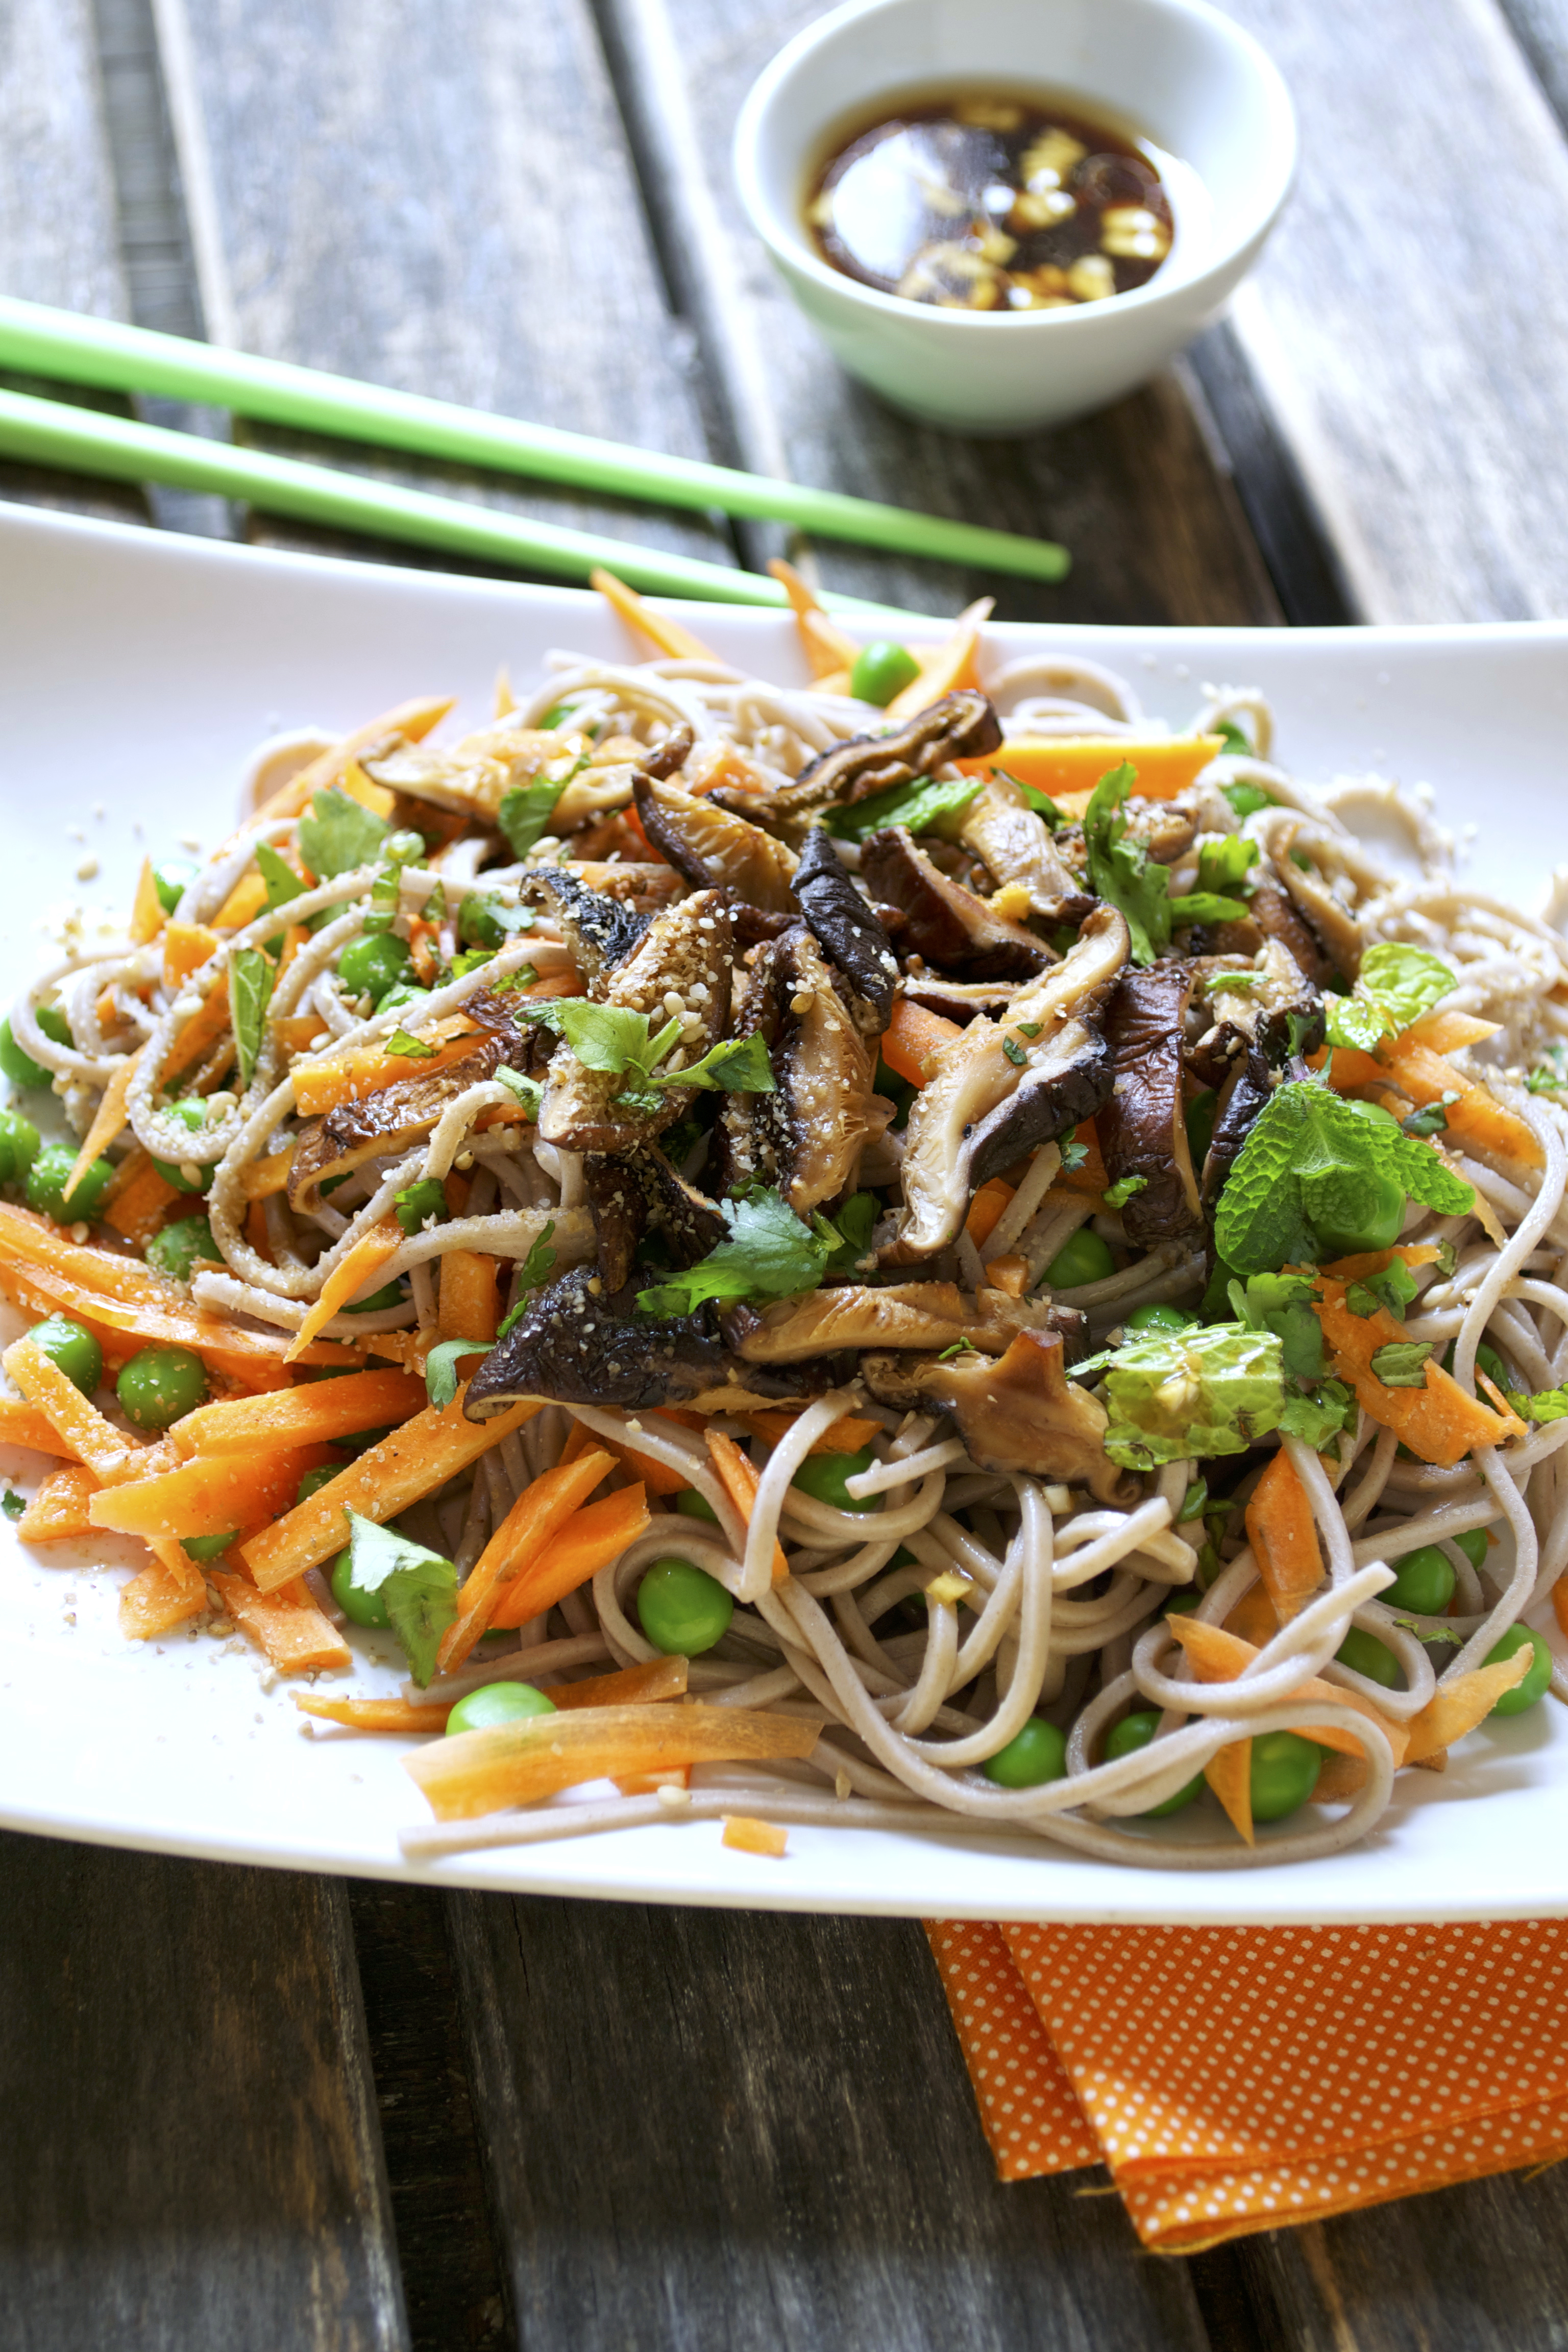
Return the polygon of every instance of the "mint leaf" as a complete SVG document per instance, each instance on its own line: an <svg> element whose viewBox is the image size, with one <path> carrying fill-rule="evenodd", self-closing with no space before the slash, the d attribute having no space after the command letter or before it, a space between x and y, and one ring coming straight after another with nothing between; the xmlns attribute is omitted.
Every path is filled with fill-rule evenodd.
<svg viewBox="0 0 1568 2352"><path fill-rule="evenodd" d="M1375 1002L1391 1016L1397 1030L1405 1030L1458 986L1457 974L1437 957L1422 949L1401 942L1385 942L1368 948L1363 956L1354 992Z"/></svg>
<svg viewBox="0 0 1568 2352"><path fill-rule="evenodd" d="M541 775L527 784L510 787L501 798L498 814L499 826L518 860L523 860L548 831L554 809L569 779L555 782Z"/></svg>
<svg viewBox="0 0 1568 2352"><path fill-rule="evenodd" d="M1391 1388L1425 1388L1425 1365L1434 1351L1434 1343L1422 1341L1388 1342L1373 1353L1370 1360L1370 1369L1384 1386Z"/></svg>
<svg viewBox="0 0 1568 2352"><path fill-rule="evenodd" d="M242 1090L249 1087L261 1048L266 1014L276 978L275 967L260 949L250 948L235 950L229 961L229 987L231 1016Z"/></svg>
<svg viewBox="0 0 1568 2352"><path fill-rule="evenodd" d="M390 1624L407 1656L413 1679L422 1689L432 1680L441 1637L457 1617L457 1574L453 1562L346 1507L350 1529L349 1584L359 1592L384 1598Z"/></svg>
<svg viewBox="0 0 1568 2352"><path fill-rule="evenodd" d="M1108 1188L1103 1196L1106 1205L1119 1210L1137 1193L1147 1188L1148 1180L1145 1176L1133 1174L1124 1177Z"/></svg>
<svg viewBox="0 0 1568 2352"><path fill-rule="evenodd" d="M1320 1244L1310 1213L1314 1199L1331 1207L1335 1229L1353 1228L1363 1200L1371 1210L1378 1177L1394 1177L1411 1198L1445 1214L1465 1213L1474 1203L1473 1189L1447 1169L1427 1144L1405 1135L1391 1120L1367 1120L1320 1083L1289 1081L1276 1091L1254 1125L1221 1192L1215 1221L1215 1244L1221 1258L1242 1275L1274 1270L1289 1262L1316 1262L1334 1253Z"/></svg>
<svg viewBox="0 0 1568 2352"><path fill-rule="evenodd" d="M775 1191L758 1191L746 1200L720 1204L731 1234L703 1261L664 1284L643 1291L637 1301L638 1312L664 1317L689 1315L703 1300L788 1296L817 1287L832 1253L842 1244L842 1236L822 1217L806 1226Z"/></svg>
<svg viewBox="0 0 1568 2352"><path fill-rule="evenodd" d="M429 1351L426 1365L426 1390L429 1402L438 1410L444 1410L452 1402L457 1391L458 1364L465 1359L487 1353L491 1344L489 1340L458 1339L442 1342Z"/></svg>
<svg viewBox="0 0 1568 2352"><path fill-rule="evenodd" d="M494 1073L495 1079L507 1088L524 1109L530 1120L537 1123L543 1090L542 1083L503 1064Z"/></svg>
<svg viewBox="0 0 1568 2352"><path fill-rule="evenodd" d="M1225 1325L1150 1336L1116 1350L1101 1391L1110 1418L1104 1446L1110 1459L1128 1468L1148 1470L1172 1461L1244 1453L1259 1437L1277 1426L1285 1402L1280 1342L1273 1334Z"/></svg>
<svg viewBox="0 0 1568 2352"><path fill-rule="evenodd" d="M336 786L313 795L310 814L300 819L297 836L300 853L312 875L323 882L375 860L389 829L387 824Z"/></svg>
<svg viewBox="0 0 1568 2352"><path fill-rule="evenodd" d="M1325 1001L1327 1042L1331 1045L1371 1053L1383 1036L1394 1034L1391 1023L1380 1008L1364 998L1354 994L1348 997L1329 996Z"/></svg>
<svg viewBox="0 0 1568 2352"><path fill-rule="evenodd" d="M984 781L968 775L946 780L925 778L881 792L852 805L829 811L826 820L829 830L839 837L862 842L874 832L890 825L903 825L913 835L931 832L950 840L956 840L964 816L984 788Z"/></svg>
<svg viewBox="0 0 1568 2352"><path fill-rule="evenodd" d="M1278 1424L1282 1433L1299 1437L1321 1454L1341 1433L1355 1429L1358 1409L1353 1391L1335 1380L1324 1381L1306 1395L1288 1395Z"/></svg>
<svg viewBox="0 0 1568 2352"><path fill-rule="evenodd" d="M388 1055L415 1059L434 1057L437 1049L400 1026L383 1041L383 1051Z"/></svg>
<svg viewBox="0 0 1568 2352"><path fill-rule="evenodd" d="M1143 844L1129 836L1122 805L1136 781L1136 771L1126 760L1099 780L1083 819L1089 885L1095 895L1117 908L1128 921L1133 961L1143 966L1152 963L1169 944L1172 929L1167 870L1152 861Z"/></svg>

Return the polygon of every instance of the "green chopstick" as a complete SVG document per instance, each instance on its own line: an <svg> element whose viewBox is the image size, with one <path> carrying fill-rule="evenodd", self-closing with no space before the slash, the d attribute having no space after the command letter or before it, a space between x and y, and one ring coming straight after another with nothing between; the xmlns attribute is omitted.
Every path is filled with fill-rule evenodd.
<svg viewBox="0 0 1568 2352"><path fill-rule="evenodd" d="M600 565L642 591L772 608L788 608L784 592L772 578L402 487L211 439L139 424L70 404L0 390L0 457L135 482L151 481L248 501L281 515L582 580ZM848 596L832 595L822 600L837 613L930 630L931 620Z"/></svg>
<svg viewBox="0 0 1568 2352"><path fill-rule="evenodd" d="M0 366L128 392L138 391L226 407L250 417L656 503L778 520L815 533L896 552L1057 583L1068 574L1071 557L1058 544L586 436L93 317L0 297Z"/></svg>

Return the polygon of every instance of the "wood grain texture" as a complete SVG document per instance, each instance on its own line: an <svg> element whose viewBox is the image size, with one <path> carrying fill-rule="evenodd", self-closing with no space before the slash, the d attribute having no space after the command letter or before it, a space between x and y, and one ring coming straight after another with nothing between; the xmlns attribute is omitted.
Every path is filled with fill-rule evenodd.
<svg viewBox="0 0 1568 2352"><path fill-rule="evenodd" d="M950 567L898 562L825 542L816 550L822 578L834 587L928 611L953 611L974 594L994 589L1004 616L1072 620L1271 622L1279 613L1230 484L1181 383L1169 373L1098 419L1016 441L965 441L898 417L837 369L790 301L738 210L728 161L734 119L750 81L787 37L820 11L816 0L598 0L601 19L659 227L666 265L698 328L737 460L750 468L1066 541L1075 557L1072 577L1058 590L982 578ZM767 530L749 531L745 542L753 561L779 543Z"/></svg>
<svg viewBox="0 0 1568 2352"><path fill-rule="evenodd" d="M1081 2181L997 2186L921 1932L910 1923L637 1908L465 1895L448 1898L478 2085L489 2094L487 2156L497 2209L510 2216L511 2285L520 2343L576 2351L818 2352L830 2345L904 2351L1204 2352L1206 2341L1184 2267L1142 2258L1116 2199L1076 2194Z"/></svg>
<svg viewBox="0 0 1568 2352"><path fill-rule="evenodd" d="M208 332L257 352L680 454L706 454L686 333L666 307L611 91L585 5L493 8L481 0L274 0L263 10L244 0L156 0L163 56ZM295 437L248 428L258 441L524 512L726 561L729 541L700 516L682 517ZM268 538L320 545L297 526L267 525Z"/></svg>
<svg viewBox="0 0 1568 2352"><path fill-rule="evenodd" d="M1370 620L1490 619L1549 615L1568 611L1568 473L1560 461L1568 409L1562 361L1568 324L1568 147L1501 12L1488 0L1434 0L1407 17L1337 0L1303 10L1295 0L1230 0L1231 12L1264 40L1288 77L1301 117L1304 163L1293 202L1254 279L1238 293L1232 314L1238 341L1326 521L1361 616Z"/></svg>
<svg viewBox="0 0 1568 2352"><path fill-rule="evenodd" d="M7 2126L0 2140L0 2325L7 2352L66 2352L89 2345L135 2346L138 2352L397 2352L407 2343L342 1889L330 1879L211 1866L7 1835L0 1843L5 1932L0 1938L0 2071Z"/></svg>

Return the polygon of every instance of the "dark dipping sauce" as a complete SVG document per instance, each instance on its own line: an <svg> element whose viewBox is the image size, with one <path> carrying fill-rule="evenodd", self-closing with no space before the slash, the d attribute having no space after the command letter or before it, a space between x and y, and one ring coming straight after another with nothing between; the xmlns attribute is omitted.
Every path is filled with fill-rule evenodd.
<svg viewBox="0 0 1568 2352"><path fill-rule="evenodd" d="M1173 232L1169 195L1146 150L1102 121L1005 92L970 93L887 108L838 144L816 180L805 215L819 251L830 266L874 288L920 303L979 310L1036 310L1108 299L1146 284L1169 255Z"/></svg>

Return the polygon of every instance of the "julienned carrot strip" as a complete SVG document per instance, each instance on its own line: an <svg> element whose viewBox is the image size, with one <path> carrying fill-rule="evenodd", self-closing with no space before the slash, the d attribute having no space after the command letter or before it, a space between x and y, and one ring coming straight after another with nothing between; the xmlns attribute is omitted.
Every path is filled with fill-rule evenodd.
<svg viewBox="0 0 1568 2352"><path fill-rule="evenodd" d="M116 1179L105 1199L101 1221L141 1249L162 1228L173 1205L183 1197L158 1171L148 1154L138 1145L121 1162Z"/></svg>
<svg viewBox="0 0 1568 2352"><path fill-rule="evenodd" d="M440 1671L452 1672L464 1661L489 1622L504 1581L527 1573L542 1551L600 1482L611 1465L611 1455L596 1447L568 1466L548 1470L528 1485L489 1540L457 1596L458 1616L443 1637L437 1656Z"/></svg>
<svg viewBox="0 0 1568 2352"><path fill-rule="evenodd" d="M247 1330L181 1304L171 1285L166 1300L141 1303L107 1296L46 1265L26 1268L26 1284L49 1304L48 1312L60 1307L94 1326L133 1336L133 1344L158 1340L191 1349L215 1368L248 1384L262 1381L269 1367L280 1373L286 1359L288 1334ZM354 1363L359 1352L335 1342L319 1341L304 1351L306 1363ZM13 1270L3 1269L0 1281Z"/></svg>
<svg viewBox="0 0 1568 2352"><path fill-rule="evenodd" d="M1064 1191L1102 1194L1110 1181L1100 1148L1095 1122L1091 1118L1079 1124L1069 1140L1084 1150L1086 1156L1075 1168L1064 1170L1054 1181Z"/></svg>
<svg viewBox="0 0 1568 2352"><path fill-rule="evenodd" d="M683 1696L689 1683L689 1661L683 1656L666 1656L622 1670L585 1678L573 1684L550 1684L547 1692L557 1709L564 1711L666 1701Z"/></svg>
<svg viewBox="0 0 1568 2352"><path fill-rule="evenodd" d="M241 1173L241 1190L247 1202L256 1202L286 1190L293 1161L294 1145L290 1142L281 1150L247 1164Z"/></svg>
<svg viewBox="0 0 1568 2352"><path fill-rule="evenodd" d="M1289 1454L1282 1448L1268 1465L1246 1507L1245 1525L1261 1579L1281 1625L1298 1613L1323 1580L1323 1567L1318 1535L1309 1498Z"/></svg>
<svg viewBox="0 0 1568 2352"><path fill-rule="evenodd" d="M651 1522L642 1485L621 1489L579 1507L528 1565L505 1584L489 1622L492 1630L516 1627L553 1606L567 1593L577 1590L647 1531Z"/></svg>
<svg viewBox="0 0 1568 2352"><path fill-rule="evenodd" d="M1447 1055L1472 1044L1480 1042L1499 1033L1500 1024L1461 1012L1438 1010L1422 1016L1401 1034L1394 1045L1399 1048L1413 1045Z"/></svg>
<svg viewBox="0 0 1568 2352"><path fill-rule="evenodd" d="M151 856L145 856L142 861L134 896L129 930L131 944L139 946L149 943L162 928L166 919L158 893Z"/></svg>
<svg viewBox="0 0 1568 2352"><path fill-rule="evenodd" d="M402 1247L405 1236L395 1217L380 1221L363 1234L325 1280L319 1296L284 1354L285 1362L295 1361L326 1323L331 1319L363 1290L372 1286L381 1270Z"/></svg>
<svg viewBox="0 0 1568 2352"><path fill-rule="evenodd" d="M384 1734L430 1734L442 1732L456 1700L446 1706L417 1706L399 1698L368 1699L335 1699L295 1693L294 1703L301 1712L361 1732Z"/></svg>
<svg viewBox="0 0 1568 2352"><path fill-rule="evenodd" d="M770 1858L782 1858L786 1852L788 1832L784 1825L767 1822L754 1817L735 1814L723 1816L721 1843L728 1848Z"/></svg>
<svg viewBox="0 0 1568 2352"><path fill-rule="evenodd" d="M345 759L340 781L340 789L373 814L384 819L389 818L395 804L395 795L384 786L374 783L361 766L357 758Z"/></svg>
<svg viewBox="0 0 1568 2352"><path fill-rule="evenodd" d="M241 1556L261 1592L272 1591L341 1549L348 1537L347 1508L382 1524L458 1474L542 1408L537 1401L523 1402L482 1423L468 1422L463 1412L464 1388L452 1402L444 1411L429 1406L340 1472L329 1485L279 1522L240 1546Z"/></svg>
<svg viewBox="0 0 1568 2352"><path fill-rule="evenodd" d="M1423 1365L1424 1386L1387 1387L1373 1369L1373 1359L1384 1346L1408 1341L1405 1325L1384 1308L1364 1317L1352 1314L1346 1304L1346 1283L1321 1271L1318 1276L1313 1305L1331 1354L1333 1376L1350 1384L1371 1417L1382 1426L1391 1428L1424 1461L1438 1466L1453 1466L1477 1445L1496 1445L1523 1433L1523 1425L1513 1414L1501 1415L1468 1395L1430 1358Z"/></svg>
<svg viewBox="0 0 1568 2352"><path fill-rule="evenodd" d="M103 1093L61 1194L68 1208L71 1194L95 1160L116 1139L126 1123L126 1097L145 1046L138 1048L114 1073Z"/></svg>
<svg viewBox="0 0 1568 2352"><path fill-rule="evenodd" d="M584 1780L651 1773L699 1761L733 1761L805 1758L817 1741L818 1726L760 1711L699 1704L604 1707L525 1718L430 1743L402 1760L439 1820L468 1819L508 1806L528 1804Z"/></svg>
<svg viewBox="0 0 1568 2352"><path fill-rule="evenodd" d="M413 1076L426 1077L442 1072L472 1052L475 1033L468 1030L462 1036L449 1040L427 1057L408 1057L386 1055L374 1047L366 1047L331 1060L298 1065L292 1073L296 1107L303 1118L315 1117Z"/></svg>
<svg viewBox="0 0 1568 2352"><path fill-rule="evenodd" d="M931 1057L963 1034L962 1026L905 998L895 999L889 1026L880 1042L880 1055L898 1076L918 1088L932 1075Z"/></svg>
<svg viewBox="0 0 1568 2352"><path fill-rule="evenodd" d="M444 1253L439 1261L438 1337L441 1341L468 1338L486 1346L494 1341L499 1316L497 1287L498 1261L491 1255L462 1249Z"/></svg>
<svg viewBox="0 0 1568 2352"><path fill-rule="evenodd" d="M84 1537L93 1530L88 1507L92 1496L100 1491L99 1481L86 1466L70 1463L47 1474L16 1525L16 1534L22 1541L38 1543Z"/></svg>
<svg viewBox="0 0 1568 2352"><path fill-rule="evenodd" d="M335 1381L300 1385L261 1396L229 1400L199 1407L174 1424L169 1434L182 1457L245 1454L255 1449L271 1449L329 1443L363 1431L410 1419L426 1402L424 1383L406 1371L386 1369L353 1372Z"/></svg>
<svg viewBox="0 0 1568 2352"><path fill-rule="evenodd" d="M6 1349L0 1361L24 1398L49 1421L79 1460L87 1465L105 1486L135 1475L141 1448L133 1446L72 1384L47 1356L26 1337Z"/></svg>
<svg viewBox="0 0 1568 2352"><path fill-rule="evenodd" d="M0 1444L14 1445L74 1461L75 1447L43 1412L21 1399L0 1398Z"/></svg>
<svg viewBox="0 0 1568 2352"><path fill-rule="evenodd" d="M1146 799L1170 799L1189 788L1199 772L1225 749L1221 737L1163 738L1142 742L1121 738L1077 737L1009 740L997 752L959 761L963 772L985 776L994 767L1057 800L1068 794L1090 793L1102 776L1127 761L1137 772L1132 793Z"/></svg>
<svg viewBox="0 0 1568 2352"><path fill-rule="evenodd" d="M834 1423L811 1444L811 1454L855 1454L863 1449L879 1431L881 1423L859 1416L845 1415ZM767 1409L744 1415L745 1426L769 1447L776 1446L789 1433L799 1415L795 1412L774 1409Z"/></svg>
<svg viewBox="0 0 1568 2352"><path fill-rule="evenodd" d="M389 737L400 735L411 741L422 740L453 707L453 698L423 698L405 702L353 730L300 770L254 813L258 818L299 815L308 805L316 791L327 789L341 782L348 762L374 749Z"/></svg>
<svg viewBox="0 0 1568 2352"><path fill-rule="evenodd" d="M199 1008L171 1044L159 1071L160 1084L164 1084L199 1061L231 1026L230 997L226 974L212 988Z"/></svg>
<svg viewBox="0 0 1568 2352"><path fill-rule="evenodd" d="M166 987L177 989L184 979L207 961L219 944L216 933L205 925L171 921L164 935L163 978Z"/></svg>
<svg viewBox="0 0 1568 2352"><path fill-rule="evenodd" d="M759 1474L741 1449L725 1433L709 1429L705 1438L718 1475L744 1525L749 1528L753 1504L760 1482ZM788 1567L782 1547L775 1539L772 1568L772 1580L775 1584L788 1576Z"/></svg>
<svg viewBox="0 0 1568 2352"><path fill-rule="evenodd" d="M1260 1653L1251 1643L1188 1614L1166 1618L1168 1628L1188 1655L1199 1680L1205 1683L1235 1681ZM1387 1735L1396 1767L1405 1759L1408 1727L1384 1713L1354 1692L1313 1677L1296 1686L1289 1695L1292 1706L1302 1702L1344 1707L1366 1717ZM1300 1736L1342 1753L1363 1753L1356 1736L1335 1726L1303 1723Z"/></svg>
<svg viewBox="0 0 1568 2352"><path fill-rule="evenodd" d="M1389 1053L1388 1072L1394 1085L1418 1107L1440 1101L1445 1094L1457 1092L1458 1099L1446 1106L1447 1139L1535 1169L1544 1165L1543 1149L1527 1124L1499 1103L1487 1087L1464 1077L1430 1047L1400 1040Z"/></svg>
<svg viewBox="0 0 1568 2352"><path fill-rule="evenodd" d="M921 672L887 707L886 717L890 725L900 726L948 693L963 686L978 686L975 660L982 628L994 606L994 598L983 596L960 614L948 638L933 648L912 648Z"/></svg>
<svg viewBox="0 0 1568 2352"><path fill-rule="evenodd" d="M767 569L784 589L794 611L814 680L820 684L822 680L841 671L852 670L861 650L860 644L831 621L804 577L788 562L777 557L769 561Z"/></svg>
<svg viewBox="0 0 1568 2352"><path fill-rule="evenodd" d="M231 1532L271 1521L291 1506L301 1478L310 1470L330 1465L338 1458L324 1445L311 1445L285 1450L266 1450L248 1456L198 1456L156 1475L145 1475L104 1490L91 1498L89 1514L93 1526L149 1538L194 1538Z"/></svg>
<svg viewBox="0 0 1568 2352"><path fill-rule="evenodd" d="M710 648L678 621L653 609L629 586L604 568L594 568L589 574L590 584L601 593L627 625L646 636L666 657L711 662L719 658Z"/></svg>
<svg viewBox="0 0 1568 2352"><path fill-rule="evenodd" d="M150 1536L143 1538L173 1586L192 1597L201 1596L205 1603L205 1584L204 1569L190 1559L177 1539L163 1536Z"/></svg>
<svg viewBox="0 0 1568 2352"><path fill-rule="evenodd" d="M640 1483L648 1494L662 1496L683 1491L690 1483L684 1473L632 1446L611 1439L595 1437L593 1442L605 1446L626 1471Z"/></svg>
<svg viewBox="0 0 1568 2352"><path fill-rule="evenodd" d="M268 904L267 882L258 872L252 871L242 876L212 919L214 928L221 931L243 929L265 911Z"/></svg>
<svg viewBox="0 0 1568 2352"><path fill-rule="evenodd" d="M1444 1753L1450 1745L1478 1725L1529 1670L1532 1653L1528 1645L1507 1658L1439 1683L1432 1700L1406 1725L1407 1741L1405 1761L1421 1764Z"/></svg>
<svg viewBox="0 0 1568 2352"><path fill-rule="evenodd" d="M194 1591L159 1559L135 1577L121 1592L118 1612L120 1630L127 1639L153 1639L205 1611L207 1605L204 1580L198 1574Z"/></svg>
<svg viewBox="0 0 1568 2352"><path fill-rule="evenodd" d="M1014 1196L1015 1188L997 1176L990 1180L975 1193L971 1202L964 1230L977 1249L983 1247Z"/></svg>
<svg viewBox="0 0 1568 2352"><path fill-rule="evenodd" d="M348 1646L325 1616L310 1603L300 1607L276 1596L262 1596L242 1577L216 1571L210 1578L232 1617L266 1654L269 1662L280 1674L293 1674L347 1665L352 1661Z"/></svg>
<svg viewBox="0 0 1568 2352"><path fill-rule="evenodd" d="M1204 1778L1244 1842L1250 1846L1255 1843L1250 1790L1252 1739L1248 1738L1231 1742L1220 1748L1204 1768Z"/></svg>

